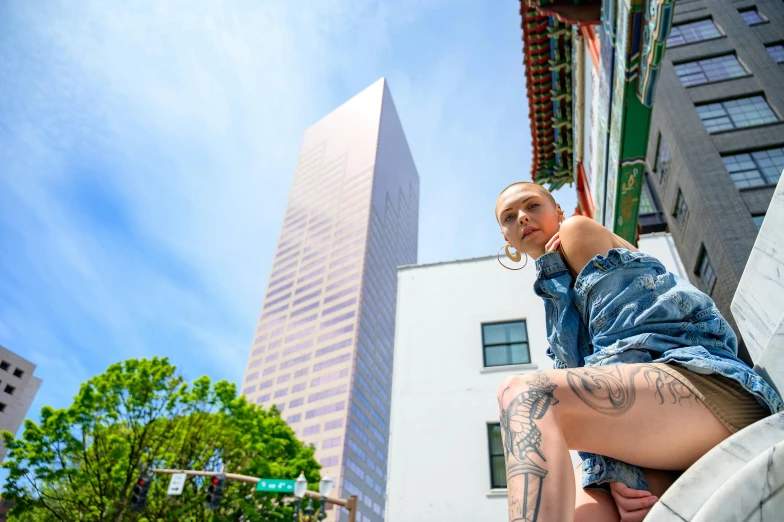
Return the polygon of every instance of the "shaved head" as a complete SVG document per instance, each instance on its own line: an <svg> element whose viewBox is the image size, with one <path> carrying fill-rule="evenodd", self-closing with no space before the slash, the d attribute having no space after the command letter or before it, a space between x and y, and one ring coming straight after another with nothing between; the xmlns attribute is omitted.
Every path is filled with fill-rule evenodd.
<svg viewBox="0 0 784 522"><path fill-rule="evenodd" d="M509 188L519 185L526 185L534 187L538 190L555 206L556 204L555 200L550 191L541 185L531 182L516 182L503 189L499 195L499 197L505 193Z"/></svg>

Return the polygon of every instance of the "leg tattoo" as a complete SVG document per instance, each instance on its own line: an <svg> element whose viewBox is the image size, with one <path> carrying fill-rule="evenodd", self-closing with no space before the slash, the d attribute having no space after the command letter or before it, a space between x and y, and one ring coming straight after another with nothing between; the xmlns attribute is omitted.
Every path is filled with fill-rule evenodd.
<svg viewBox="0 0 784 522"><path fill-rule="evenodd" d="M510 484L514 478L519 485L515 488L509 488L509 505L511 522L532 522L537 520L540 504L543 481L548 472L530 457L535 456L544 463L546 460L540 449L542 434L534 421L541 419L545 414L550 406L559 403L553 396L553 391L556 387L543 372L535 372L532 379L528 381L529 389L513 399L505 410L500 400L501 423L507 472L507 483Z"/></svg>
<svg viewBox="0 0 784 522"><path fill-rule="evenodd" d="M650 366L646 365L643 370L643 374L648 384L649 388L653 388L655 396L663 406L665 399L672 404L684 405L691 406L691 398L699 404L699 399L684 383L658 368L654 366Z"/></svg>
<svg viewBox="0 0 784 522"><path fill-rule="evenodd" d="M589 407L600 413L611 416L621 416L632 407L635 401L635 389L633 385L634 376L640 371L639 366L635 366L631 371L625 371L619 366L609 366L605 367L599 367L572 369L567 369L567 381L572 391Z"/></svg>
<svg viewBox="0 0 784 522"><path fill-rule="evenodd" d="M592 367L566 370L568 384L577 397L589 407L600 413L611 416L621 416L633 406L636 396L636 388L633 382L635 375L642 371L649 388L653 388L655 396L662 406L666 401L672 404L689 405L692 398L699 403L698 397L682 382L654 365L643 364L631 366L623 365L601 367Z"/></svg>

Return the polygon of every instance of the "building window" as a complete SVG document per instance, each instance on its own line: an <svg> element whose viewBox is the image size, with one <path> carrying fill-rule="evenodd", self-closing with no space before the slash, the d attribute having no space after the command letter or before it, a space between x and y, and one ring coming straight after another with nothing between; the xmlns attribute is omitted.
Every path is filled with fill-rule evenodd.
<svg viewBox="0 0 784 522"><path fill-rule="evenodd" d="M778 63L784 63L784 43L777 43L766 46L766 48L771 57Z"/></svg>
<svg viewBox="0 0 784 522"><path fill-rule="evenodd" d="M482 324L483 350L485 367L530 363L530 358L527 335L526 322L522 321L486 324Z"/></svg>
<svg viewBox="0 0 784 522"><path fill-rule="evenodd" d="M13 375L18 378L20 378L23 376L24 372L24 371L18 368L13 371Z"/></svg>
<svg viewBox="0 0 784 522"><path fill-rule="evenodd" d="M507 488L505 461L500 424L488 424L489 452L491 483L491 488Z"/></svg>
<svg viewBox="0 0 784 522"><path fill-rule="evenodd" d="M696 274L700 279L707 294L711 294L716 281L716 276L705 247L703 246L700 253L697 266Z"/></svg>
<svg viewBox="0 0 784 522"><path fill-rule="evenodd" d="M4 361L0 361L0 369L7 371L9 370L10 364L6 361L2 360Z"/></svg>
<svg viewBox="0 0 784 522"><path fill-rule="evenodd" d="M5 408L6 408L6 404L1 402L0 403L0 412L4 412Z"/></svg>
<svg viewBox="0 0 784 522"><path fill-rule="evenodd" d="M777 117L762 95L754 96L697 106L697 111L709 133L732 129L754 126L777 121Z"/></svg>
<svg viewBox="0 0 784 522"><path fill-rule="evenodd" d="M779 180L784 166L784 147L726 156L722 158L734 183L739 189L776 184Z"/></svg>
<svg viewBox="0 0 784 522"><path fill-rule="evenodd" d="M6 394L13 395L14 392L16 388L10 385L6 385L4 390Z"/></svg>
<svg viewBox="0 0 784 522"><path fill-rule="evenodd" d="M760 230L764 220L765 216L765 214L759 214L761 215L756 215L752 216L752 218L759 232L759 230Z"/></svg>
<svg viewBox="0 0 784 522"><path fill-rule="evenodd" d="M648 214L653 214L657 212L652 199L647 183L644 183L642 187L639 205L638 213L640 216Z"/></svg>
<svg viewBox="0 0 784 522"><path fill-rule="evenodd" d="M660 132L657 147L657 152L654 170L659 174L660 180L663 180L668 170L671 159L671 153L667 142Z"/></svg>
<svg viewBox="0 0 784 522"><path fill-rule="evenodd" d="M696 42L717 38L723 36L719 29L711 19L702 20L678 25L671 28L670 35L667 40L667 47L673 47Z"/></svg>
<svg viewBox="0 0 784 522"><path fill-rule="evenodd" d="M679 187L676 199L675 208L673 214L674 218L675 217L681 231L685 230L685 227L688 214L688 207L682 192Z"/></svg>
<svg viewBox="0 0 784 522"><path fill-rule="evenodd" d="M760 13L759 13L755 6L751 8L742 10L740 13L745 22L750 26L752 26L769 21Z"/></svg>
<svg viewBox="0 0 784 522"><path fill-rule="evenodd" d="M722 56L683 63L675 65L676 73L685 87L746 76L748 73L738 59L734 54L731 54Z"/></svg>

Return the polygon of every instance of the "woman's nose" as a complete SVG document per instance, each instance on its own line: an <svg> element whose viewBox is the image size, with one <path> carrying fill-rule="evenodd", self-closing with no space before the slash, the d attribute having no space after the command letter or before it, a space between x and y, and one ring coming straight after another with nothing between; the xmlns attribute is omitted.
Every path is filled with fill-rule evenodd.
<svg viewBox="0 0 784 522"><path fill-rule="evenodd" d="M519 222L520 224L524 224L528 222L529 220L528 216L524 213L521 213L519 218Z"/></svg>

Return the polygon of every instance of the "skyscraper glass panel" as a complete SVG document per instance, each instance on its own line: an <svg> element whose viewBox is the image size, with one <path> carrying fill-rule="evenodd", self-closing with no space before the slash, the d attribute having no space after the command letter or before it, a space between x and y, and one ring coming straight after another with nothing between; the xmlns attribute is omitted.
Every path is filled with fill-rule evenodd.
<svg viewBox="0 0 784 522"><path fill-rule="evenodd" d="M336 495L358 495L359 521L383 522L394 337L397 266L416 263L419 178L386 81L381 79L309 128L305 133L264 301L254 337L243 385L246 397L267 407L287 405L286 419L301 439L316 446L316 457L337 485ZM339 520L340 510L332 508L328 520Z"/></svg>

